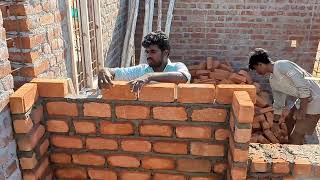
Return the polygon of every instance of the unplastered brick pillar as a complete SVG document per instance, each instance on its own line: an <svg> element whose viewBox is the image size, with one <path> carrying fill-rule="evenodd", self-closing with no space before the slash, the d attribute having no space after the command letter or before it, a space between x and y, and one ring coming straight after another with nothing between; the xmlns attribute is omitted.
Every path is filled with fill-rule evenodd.
<svg viewBox="0 0 320 180"><path fill-rule="evenodd" d="M33 77L67 77L66 70L65 52L66 50L64 43L68 41L66 34L62 28L65 28L66 18L65 2L60 0L45 1L35 0L27 0L23 1L17 1L9 6L9 8L4 19L4 26L7 31L7 35L12 38L8 41L9 53L9 59L12 63L13 69L20 68L20 69L14 72L15 87L16 89L25 83L30 81Z"/></svg>
<svg viewBox="0 0 320 180"><path fill-rule="evenodd" d="M16 143L13 137L12 121L11 119L9 105L8 107L9 101L9 96L13 91L13 78L11 74L11 66L8 60L8 51L6 41L6 35L5 30L3 27L3 22L1 8L0 10L0 85L0 144L0 179L4 179L11 180L21 179L21 174L19 168L18 161L15 148L16 147Z"/></svg>
<svg viewBox="0 0 320 180"><path fill-rule="evenodd" d="M38 179L46 177L46 178L50 178L51 174L51 171L49 167L48 154L49 143L48 138L48 134L46 133L44 125L40 122L43 120L43 108L40 101L39 93L37 84L33 83L26 83L10 96L10 107L12 116L15 136L17 143L17 149L19 161L22 173L23 179L28 180Z"/></svg>
<svg viewBox="0 0 320 180"><path fill-rule="evenodd" d="M247 176L248 157L249 143L251 136L252 123L254 114L254 105L251 97L250 97L248 92L244 91L234 91L233 94L232 105L232 109L230 117L230 129L229 144L228 159L230 170L229 168L228 178L232 180L245 180Z"/></svg>
<svg viewBox="0 0 320 180"><path fill-rule="evenodd" d="M18 158L23 178L25 180L52 179L52 172L49 161L49 132L56 130L53 128L46 128L42 98L60 98L65 97L68 93L67 84L67 80L62 80L40 79L36 78L31 81L33 83L27 83L22 86L10 96L10 108L13 120L14 134L17 145ZM63 124L59 123L60 127L56 129L63 130Z"/></svg>

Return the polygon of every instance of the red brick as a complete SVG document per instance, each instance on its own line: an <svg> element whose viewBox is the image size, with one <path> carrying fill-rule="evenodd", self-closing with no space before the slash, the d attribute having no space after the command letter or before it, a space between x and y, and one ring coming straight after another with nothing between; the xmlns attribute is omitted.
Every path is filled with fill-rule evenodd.
<svg viewBox="0 0 320 180"><path fill-rule="evenodd" d="M36 166L38 162L34 153L33 153L32 157L23 157L19 159L20 163L21 169L32 169Z"/></svg>
<svg viewBox="0 0 320 180"><path fill-rule="evenodd" d="M68 93L68 83L67 79L53 79L39 78L35 78L33 79L32 79L31 83L35 83L38 85L39 95L42 97L65 97Z"/></svg>
<svg viewBox="0 0 320 180"><path fill-rule="evenodd" d="M154 175L154 179L152 180L186 180L186 179L183 175L167 174L163 174L157 173Z"/></svg>
<svg viewBox="0 0 320 180"><path fill-rule="evenodd" d="M95 134L96 132L96 125L94 121L89 121L77 120L75 121L74 119L73 124L75 128L76 133L85 134Z"/></svg>
<svg viewBox="0 0 320 180"><path fill-rule="evenodd" d="M207 75L209 75L210 71L209 70L205 70L201 69L202 70L197 70L196 72L196 76ZM204 68L206 68L205 66Z"/></svg>
<svg viewBox="0 0 320 180"><path fill-rule="evenodd" d="M70 164L71 162L71 155L64 153L52 153L51 152L50 157L51 162L61 164Z"/></svg>
<svg viewBox="0 0 320 180"><path fill-rule="evenodd" d="M213 103L215 98L215 86L212 84L179 84L178 87L178 102L185 103Z"/></svg>
<svg viewBox="0 0 320 180"><path fill-rule="evenodd" d="M205 160L189 159L180 159L178 160L177 161L177 170L185 172L207 172L207 173L211 171L211 162L209 160Z"/></svg>
<svg viewBox="0 0 320 180"><path fill-rule="evenodd" d="M232 137L230 137L229 142L230 152L233 158L233 161L238 162L247 162L248 158L248 149L244 150L245 149L240 149L235 147L234 140Z"/></svg>
<svg viewBox="0 0 320 180"><path fill-rule="evenodd" d="M303 175L310 176L312 172L312 167L311 163L308 159L302 158L296 158L294 162L294 166L293 173L295 175Z"/></svg>
<svg viewBox="0 0 320 180"><path fill-rule="evenodd" d="M290 171L289 162L283 159L273 159L272 164L272 172L275 173L284 174L288 174Z"/></svg>
<svg viewBox="0 0 320 180"><path fill-rule="evenodd" d="M88 174L90 178L90 179L103 180L117 180L117 176L116 172L110 170L100 169L88 169Z"/></svg>
<svg viewBox="0 0 320 180"><path fill-rule="evenodd" d="M191 179L189 180L218 180L219 178L218 177L210 176L208 177L191 177Z"/></svg>
<svg viewBox="0 0 320 180"><path fill-rule="evenodd" d="M235 91L234 93L232 106L235 116L236 116L239 123L251 123L253 122L254 112L254 106L247 92L241 91Z"/></svg>
<svg viewBox="0 0 320 180"><path fill-rule="evenodd" d="M246 180L247 173L247 169L246 168L232 167L231 170L231 175L232 179L242 180Z"/></svg>
<svg viewBox="0 0 320 180"><path fill-rule="evenodd" d="M12 20L10 19L4 20L3 25L7 32L8 31L14 31L21 30L19 31L29 32L36 28L37 24L37 22L33 22L31 19L25 18L24 19L20 19Z"/></svg>
<svg viewBox="0 0 320 180"><path fill-rule="evenodd" d="M229 80L233 81L233 82L238 84L243 83L247 82L246 81L246 77L239 75L235 73L233 73L229 76Z"/></svg>
<svg viewBox="0 0 320 180"><path fill-rule="evenodd" d="M71 179L76 179L78 180L83 179L87 179L87 174L85 169L83 168L63 168L61 169L57 169L55 172L56 177L60 178Z"/></svg>
<svg viewBox="0 0 320 180"><path fill-rule="evenodd" d="M109 104L105 104L99 103L89 102L91 103L84 103L84 107L83 112L84 112L84 116L103 117L111 117L111 108Z"/></svg>
<svg viewBox="0 0 320 180"><path fill-rule="evenodd" d="M268 102L260 96L258 95L256 95L256 103L255 104L257 107L264 108L268 106Z"/></svg>
<svg viewBox="0 0 320 180"><path fill-rule="evenodd" d="M25 118L27 119L21 119L15 120L13 121L14 129L16 133L26 133L30 132L30 131L33 127L33 123L31 119L30 118L30 117Z"/></svg>
<svg viewBox="0 0 320 180"><path fill-rule="evenodd" d="M136 168L140 166L140 162L136 157L124 155L114 155L107 157L107 160L109 164L109 165L117 167L134 168Z"/></svg>
<svg viewBox="0 0 320 180"><path fill-rule="evenodd" d="M27 49L31 49L36 47L44 43L45 39L45 34L34 34L36 35L31 35L24 37L17 37L14 39L15 43L15 46L18 48Z"/></svg>
<svg viewBox="0 0 320 180"><path fill-rule="evenodd" d="M129 140L130 139L126 140L122 140L121 143L121 147L124 151L141 152L150 152L151 150L151 143L149 141L143 140L133 140L135 139Z"/></svg>
<svg viewBox="0 0 320 180"><path fill-rule="evenodd" d="M83 144L81 138L79 137L66 136L58 135L51 135L50 140L51 144L54 146L61 148L70 148L79 149L83 148Z"/></svg>
<svg viewBox="0 0 320 180"><path fill-rule="evenodd" d="M173 169L175 168L175 164L174 160L166 158L152 157L144 157L142 160L142 167L146 169L155 169L168 170Z"/></svg>
<svg viewBox="0 0 320 180"><path fill-rule="evenodd" d="M222 174L227 170L228 166L228 164L224 163L216 163L215 162L214 167L213 169L215 173Z"/></svg>
<svg viewBox="0 0 320 180"><path fill-rule="evenodd" d="M135 94L132 92L130 86L126 83L128 82L120 81L113 81L114 85L111 89L103 89L101 92L102 96L103 96L102 98L106 100L135 100L137 99Z"/></svg>
<svg viewBox="0 0 320 180"><path fill-rule="evenodd" d="M155 136L168 137L172 136L173 132L173 130L171 126L167 125L160 125L150 124L148 125L141 125L140 128L140 134L143 136Z"/></svg>
<svg viewBox="0 0 320 180"><path fill-rule="evenodd" d="M86 165L99 166L103 166L105 164L105 160L104 156L98 154L88 153L82 153L80 154L74 154L72 155L73 163L81 165Z"/></svg>
<svg viewBox="0 0 320 180"><path fill-rule="evenodd" d="M159 120L167 120L182 121L186 121L187 119L187 115L186 111L184 107L154 107L153 110L153 118Z"/></svg>
<svg viewBox="0 0 320 180"><path fill-rule="evenodd" d="M39 166L38 166L36 170L32 171L27 171L27 172L23 174L23 179L27 179L25 180L32 179L39 179L43 176L49 165L49 161L48 158L44 158L46 159L43 159Z"/></svg>
<svg viewBox="0 0 320 180"><path fill-rule="evenodd" d="M215 131L215 135L214 135L216 140L227 140L230 134L230 133L228 129L218 129Z"/></svg>
<svg viewBox="0 0 320 180"><path fill-rule="evenodd" d="M188 144L184 142L155 142L153 145L153 150L158 153L175 154L187 154L188 152Z"/></svg>
<svg viewBox="0 0 320 180"><path fill-rule="evenodd" d="M176 85L172 83L158 83L154 84L150 84L143 86L139 95L139 100L144 101L164 102L172 102L176 99L175 98Z"/></svg>
<svg viewBox="0 0 320 180"><path fill-rule="evenodd" d="M74 116L78 116L78 113L77 104L73 103L63 102L48 102L46 105L48 113L48 115L57 115Z"/></svg>
<svg viewBox="0 0 320 180"><path fill-rule="evenodd" d="M26 83L11 95L9 101L10 99L10 109L12 114L16 114L23 113L27 112L38 99L38 94L37 85L35 84L30 83Z"/></svg>
<svg viewBox="0 0 320 180"><path fill-rule="evenodd" d="M29 63L33 63L39 58L40 54L40 52L38 51L31 51L29 52L24 53L22 52L9 52L9 57L10 61L16 62Z"/></svg>
<svg viewBox="0 0 320 180"><path fill-rule="evenodd" d="M40 125L37 127L28 134L22 137L18 137L17 139L17 143L20 151L29 151L33 150L33 149L37 144L44 134L45 132L45 128L41 125Z"/></svg>
<svg viewBox="0 0 320 180"><path fill-rule="evenodd" d="M116 114L117 118L130 119L137 119L135 120L144 119L148 119L150 116L150 107L142 106L134 106L128 105L126 106L116 106Z"/></svg>
<svg viewBox="0 0 320 180"><path fill-rule="evenodd" d="M191 145L191 150L190 150L192 155L207 156L214 156L223 157L225 153L224 154L225 147L224 149L224 145L212 144L196 142L192 142Z"/></svg>
<svg viewBox="0 0 320 180"><path fill-rule="evenodd" d="M0 69L0 78L2 78L10 74L11 74L11 66L9 62L10 61L6 61L9 63L2 63ZM5 59L4 57L3 59Z"/></svg>
<svg viewBox="0 0 320 180"><path fill-rule="evenodd" d="M256 91L255 86L251 85L243 85L225 84L221 84L216 86L216 102L220 104L231 104L233 99L233 95L234 91L247 91L254 104L256 101Z"/></svg>
<svg viewBox="0 0 320 180"><path fill-rule="evenodd" d="M51 119L47 121L47 131L52 132L67 132L69 131L68 122L67 122L64 120L57 120Z"/></svg>
<svg viewBox="0 0 320 180"><path fill-rule="evenodd" d="M238 74L243 76L246 77L246 82L249 84L253 84L253 82L252 78L248 72L244 70L240 70L238 73Z"/></svg>
<svg viewBox="0 0 320 180"><path fill-rule="evenodd" d="M120 176L120 180L151 180L151 175L149 173L143 172L139 172L129 171L127 172L122 172Z"/></svg>
<svg viewBox="0 0 320 180"><path fill-rule="evenodd" d="M234 138L235 142L242 143L247 143L249 142L251 138L251 134L252 132L251 128L249 129L240 129L236 127L235 126Z"/></svg>
<svg viewBox="0 0 320 180"><path fill-rule="evenodd" d="M41 156L42 156L46 153L47 153L49 146L49 140L47 139L45 139L41 145L39 147L39 151Z"/></svg>
<svg viewBox="0 0 320 180"><path fill-rule="evenodd" d="M259 157L255 157L252 159L251 166L251 170L250 170L251 172L260 173L267 172L268 170L268 166L267 161L263 158Z"/></svg>
<svg viewBox="0 0 320 180"><path fill-rule="evenodd" d="M227 71L220 69L215 69L214 72L210 73L210 78L213 78L217 80L223 80L228 79L231 74L229 71Z"/></svg>
<svg viewBox="0 0 320 180"><path fill-rule="evenodd" d="M47 60L40 60L31 66L28 66L21 68L19 71L13 72L14 77L15 76L31 77L35 77L39 76L39 75L47 70L48 70L49 66L49 61Z"/></svg>
<svg viewBox="0 0 320 180"><path fill-rule="evenodd" d="M86 147L87 149L104 150L116 150L118 147L118 145L116 141L112 139L108 139L100 138L99 137L95 138L94 137L90 138L88 137L86 140Z"/></svg>
<svg viewBox="0 0 320 180"><path fill-rule="evenodd" d="M207 108L205 109L193 110L192 117L191 115L192 121L201 121L218 122L226 122L226 119L227 113L226 109L221 109Z"/></svg>
<svg viewBox="0 0 320 180"><path fill-rule="evenodd" d="M27 4L17 4L9 6L10 13L11 15L22 16L30 15L35 13L39 12L39 6L38 8L36 8ZM41 5L40 7L41 8Z"/></svg>
<svg viewBox="0 0 320 180"><path fill-rule="evenodd" d="M40 24L44 26L47 25L55 23L54 22L54 15L52 14L46 14L40 17Z"/></svg>
<svg viewBox="0 0 320 180"><path fill-rule="evenodd" d="M101 121L100 124L101 132L102 134L115 135L129 135L134 134L134 129L132 124L130 123L113 123L106 121Z"/></svg>
<svg viewBox="0 0 320 180"><path fill-rule="evenodd" d="M34 107L31 112L30 116L36 126L37 123L38 125L41 120L42 120L43 116L43 106L41 105Z"/></svg>
<svg viewBox="0 0 320 180"><path fill-rule="evenodd" d="M178 138L194 138L203 139L207 139L211 138L211 135L212 131L211 127L207 127L203 126L204 127L198 126L179 126L177 127L176 128L176 134Z"/></svg>

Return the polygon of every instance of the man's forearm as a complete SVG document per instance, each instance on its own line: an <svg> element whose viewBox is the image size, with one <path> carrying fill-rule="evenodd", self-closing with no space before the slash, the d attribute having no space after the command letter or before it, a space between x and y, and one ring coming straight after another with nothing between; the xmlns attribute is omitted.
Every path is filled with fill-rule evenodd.
<svg viewBox="0 0 320 180"><path fill-rule="evenodd" d="M300 98L300 106L299 111L305 114L306 114L307 110L307 106L309 102L309 99L308 101L309 98Z"/></svg>
<svg viewBox="0 0 320 180"><path fill-rule="evenodd" d="M150 82L151 81L164 82L180 84L178 83L186 83L188 81L187 77L180 72L164 72L162 73L150 73L148 74Z"/></svg>

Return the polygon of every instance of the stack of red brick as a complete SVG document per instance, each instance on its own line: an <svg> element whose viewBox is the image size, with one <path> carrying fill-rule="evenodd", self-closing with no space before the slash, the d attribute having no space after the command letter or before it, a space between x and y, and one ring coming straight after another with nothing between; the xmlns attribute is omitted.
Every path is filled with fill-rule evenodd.
<svg viewBox="0 0 320 180"><path fill-rule="evenodd" d="M288 139L288 133L286 125L283 118L280 125L281 131L277 132L273 132L271 128L273 124L273 116L274 116L272 107L270 105L270 96L268 92L261 90L261 85L253 80L249 73L247 71L243 70L236 72L228 61L222 62L215 60L211 57L208 57L206 62L195 65L187 66L192 76L192 83L217 84L248 84L256 86L256 93L255 114L254 121L252 127L253 128L251 142L255 143L259 142L264 144L269 143L287 143Z"/></svg>

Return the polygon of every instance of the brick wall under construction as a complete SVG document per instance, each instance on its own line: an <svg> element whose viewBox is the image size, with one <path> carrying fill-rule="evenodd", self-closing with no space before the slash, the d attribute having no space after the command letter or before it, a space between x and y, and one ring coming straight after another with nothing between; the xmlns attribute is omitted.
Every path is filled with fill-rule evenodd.
<svg viewBox="0 0 320 180"><path fill-rule="evenodd" d="M213 180L228 179L237 180L269 178L283 180L316 179L320 177L319 171L320 167L318 156L320 150L314 145L293 146L274 144L249 144L251 136L256 89L253 85L235 85L231 84L223 85L183 84L178 85L165 83L146 85L138 96L130 92L130 88L125 82L115 82L115 86L110 90L103 90L101 95L97 97L80 97L68 95L67 80L34 79L29 83L25 84L10 97L10 104L20 165L24 179L113 179L130 180L134 179L159 180L171 179L186 180Z"/></svg>

